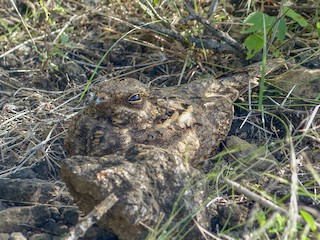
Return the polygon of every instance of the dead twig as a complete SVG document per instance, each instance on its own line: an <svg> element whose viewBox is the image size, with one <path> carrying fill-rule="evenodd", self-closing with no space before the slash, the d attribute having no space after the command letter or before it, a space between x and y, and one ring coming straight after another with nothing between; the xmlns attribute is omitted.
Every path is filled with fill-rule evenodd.
<svg viewBox="0 0 320 240"><path fill-rule="evenodd" d="M242 58L246 56L246 52L244 47L240 44L227 33L221 31L215 28L205 19L196 14L189 3L186 3L185 5L185 9L187 10L191 17L191 19L189 18L188 20L195 20L199 22L205 27L209 30L212 35L220 40L225 42L236 50L237 50L236 55L237 55Z"/></svg>
<svg viewBox="0 0 320 240"><path fill-rule="evenodd" d="M107 197L99 204L88 214L80 221L78 223L70 233L70 236L65 239L68 240L75 240L81 238L79 237L83 237L87 230L101 218L110 208L114 206L118 199L115 194L112 194Z"/></svg>
<svg viewBox="0 0 320 240"><path fill-rule="evenodd" d="M186 37L183 36L178 33L176 33L167 29L162 28L153 24L147 24L141 21L132 19L127 20L132 24L139 27L152 30L158 33L160 33L177 41L185 45L192 43L195 44L196 47L203 48L216 51L220 53L229 53L238 54L238 51L237 51L232 47L228 45L224 44L221 43L216 40L210 38L206 38Z"/></svg>
<svg viewBox="0 0 320 240"><path fill-rule="evenodd" d="M246 188L240 185L240 184L228 179L224 179L225 181L237 190L237 192L243 194L249 198L257 202L258 202L265 207L270 208L271 208L276 211L287 216L289 215L288 211L285 209L262 197Z"/></svg>

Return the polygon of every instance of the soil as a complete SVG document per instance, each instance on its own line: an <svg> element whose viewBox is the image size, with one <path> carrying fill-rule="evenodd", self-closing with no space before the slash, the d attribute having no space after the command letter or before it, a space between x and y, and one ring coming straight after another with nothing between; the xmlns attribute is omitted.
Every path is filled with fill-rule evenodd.
<svg viewBox="0 0 320 240"><path fill-rule="evenodd" d="M108 78L124 76L132 77L156 86L170 86L188 82L200 77L220 75L230 69L237 69L248 63L242 53L226 48L220 52L216 49L202 49L187 40L183 41L174 37L157 33L146 28L135 28L129 21L135 19L145 22L152 22L151 17L142 10L142 3L125 1L110 2L100 1L48 1L42 7L38 1L16 1L16 6L24 21L23 25L11 1L1 0L0 46L0 148L1 152L0 171L0 239L62 239L67 236L83 215L75 204L71 195L60 177L60 166L65 160L64 138L70 119L81 109L93 100L95 94L91 87L103 77ZM312 213L314 219L319 219L320 203L317 194L320 182L315 181L320 172L319 107L319 91L310 96L298 95L319 88L319 75L304 86L299 86L300 91L288 95L289 89L282 89L267 81L264 101L266 113L264 119L259 112L255 111L250 115L247 122L243 125L249 109L247 95L237 101L234 121L229 134L260 146L266 146L278 166L278 173L270 172L284 181L277 180L272 187L269 181L258 180L250 174L251 182L245 177L243 182L257 184L271 195L281 200L282 206L288 209L290 200L288 196L292 174L290 159L295 158L298 164L298 175L302 190L299 202L300 208ZM234 198L231 187L222 187L219 194L215 192L213 196L221 196L212 208L212 232L220 231L226 223L230 213L223 205L236 203L236 211L245 212L254 209L256 202L239 193L239 198ZM293 61L288 61L288 67L297 66L302 62L304 67L301 71L319 68L320 64L319 54L314 54L314 42L312 38L307 44L311 47L302 54L296 55L287 53L285 46L282 50L284 58L294 57ZM218 156L213 156L205 167L206 173L214 175L218 166L236 175L243 172L243 168L237 168L237 162L226 155L222 161ZM172 31L192 35L212 36L195 21L180 23L172 22ZM94 225L82 239L118 239L114 233ZM243 36L239 34L240 28L235 26L231 20L215 24L216 28L229 32L239 43L243 43ZM226 16L233 16L237 22L242 12L235 10L242 8L238 1L226 2ZM169 4L164 4L158 11L164 16L169 12L178 10ZM189 15L180 2L177 6L182 18ZM296 41L291 50L302 51L302 41ZM204 1L199 11L204 14L208 9L210 4ZM257 106L258 89L252 93L254 107ZM248 233L241 228L235 235L242 238ZM228 143L223 142L220 147L221 152L225 154ZM163 29L167 28L168 22L157 25ZM212 180L211 189L220 181L216 179ZM223 12L223 6L218 7L216 14ZM187 29L201 29L200 33L192 32ZM242 216L232 222L241 222ZM314 232L309 236L313 237L320 233ZM149 13L154 18L158 18L153 13Z"/></svg>

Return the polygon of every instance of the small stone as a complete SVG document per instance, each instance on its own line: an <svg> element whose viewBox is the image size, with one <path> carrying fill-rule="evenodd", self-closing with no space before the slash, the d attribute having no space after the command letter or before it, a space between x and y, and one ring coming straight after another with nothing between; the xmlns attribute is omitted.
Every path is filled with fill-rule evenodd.
<svg viewBox="0 0 320 240"><path fill-rule="evenodd" d="M60 223L55 231L56 234L59 235L63 235L69 232L69 228L65 225L61 224Z"/></svg>
<svg viewBox="0 0 320 240"><path fill-rule="evenodd" d="M0 228L2 232L8 232L6 233L25 231L25 225L35 228L41 227L50 217L50 213L47 206L28 206L26 207L14 207L6 209L0 212Z"/></svg>
<svg viewBox="0 0 320 240"><path fill-rule="evenodd" d="M5 57L0 59L0 67L4 67L2 68L6 69L19 68L22 64L21 65L21 61L17 56L19 55L13 54L7 54Z"/></svg>
<svg viewBox="0 0 320 240"><path fill-rule="evenodd" d="M18 171L11 174L10 173L10 178L13 179L17 178L22 179L32 179L36 178L36 174L35 173L32 169L28 168L24 169L22 169Z"/></svg>
<svg viewBox="0 0 320 240"><path fill-rule="evenodd" d="M22 201L29 202L46 203L56 196L60 189L58 186L50 182L38 179L0 179L0 198L13 201Z"/></svg>
<svg viewBox="0 0 320 240"><path fill-rule="evenodd" d="M63 213L63 220L64 224L68 225L69 226L75 226L77 224L79 216L79 212L73 208L69 209L65 209Z"/></svg>
<svg viewBox="0 0 320 240"><path fill-rule="evenodd" d="M42 228L49 232L54 234L57 235L62 235L66 233L67 231L68 233L68 227L64 225L60 224L62 223L57 223L52 219L50 219Z"/></svg>
<svg viewBox="0 0 320 240"><path fill-rule="evenodd" d="M8 240L10 238L10 234L6 233L0 233L0 239L3 240Z"/></svg>
<svg viewBox="0 0 320 240"><path fill-rule="evenodd" d="M109 231L109 232L104 230L99 227L95 225L88 229L88 230L85 234L83 238L84 239L91 239L108 240L118 240L118 239L113 233Z"/></svg>
<svg viewBox="0 0 320 240"><path fill-rule="evenodd" d="M256 144L252 144L236 136L229 136L226 141L226 145L229 150L235 150L228 158L230 163L236 160L242 163L245 169L251 168L250 169L258 172L262 172L268 169L273 169L278 166L277 161L273 155L269 151L264 148L259 148Z"/></svg>
<svg viewBox="0 0 320 240"><path fill-rule="evenodd" d="M42 227L44 229L49 232L57 233L54 231L56 230L58 226L58 222L57 224L53 219L49 219Z"/></svg>
<svg viewBox="0 0 320 240"><path fill-rule="evenodd" d="M8 240L27 240L27 239L22 233L18 232L13 232L10 236Z"/></svg>
<svg viewBox="0 0 320 240"><path fill-rule="evenodd" d="M306 98L315 99L319 97L320 89L319 79L320 77L320 69L311 69L300 67L301 68L288 71L284 74L282 74L275 78L272 82L274 84L278 87L284 89L288 92L292 90L292 94L296 95L302 98Z"/></svg>
<svg viewBox="0 0 320 240"><path fill-rule="evenodd" d="M50 207L49 209L51 214L52 215L50 215L53 220L57 222L58 221L61 219L61 215L59 211L56 207Z"/></svg>
<svg viewBox="0 0 320 240"><path fill-rule="evenodd" d="M51 240L52 238L52 236L48 234L42 233L40 234L35 234L29 237L28 239L31 240Z"/></svg>
<svg viewBox="0 0 320 240"><path fill-rule="evenodd" d="M38 218L34 219L35 223L35 226L40 227L42 227L50 218L50 211L48 207L43 205L38 205L40 206L35 206L33 210L34 211L34 215L38 216L36 217Z"/></svg>

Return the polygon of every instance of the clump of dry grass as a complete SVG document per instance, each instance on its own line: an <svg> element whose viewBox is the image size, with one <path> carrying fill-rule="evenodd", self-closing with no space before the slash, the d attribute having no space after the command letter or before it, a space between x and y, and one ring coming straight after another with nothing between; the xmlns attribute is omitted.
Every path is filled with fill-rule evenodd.
<svg viewBox="0 0 320 240"><path fill-rule="evenodd" d="M45 160L53 177L57 176L60 162L65 158L63 139L68 123L72 116L90 100L90 92L87 93L85 102L77 102L86 87L86 80L99 81L99 76L110 77L130 76L138 78L147 83L165 86L187 82L195 78L207 75L213 76L225 71L225 66L239 68L239 57L235 57L235 50L212 40L212 32L190 14L181 1L164 1L154 6L148 1L113 1L109 4L88 4L72 1L49 1L43 5L35 1L19 2L16 6L10 1L1 0L0 4L8 9L0 9L2 17L0 27L0 105L2 112L0 118L0 144L1 154L0 177L9 177L14 173L33 166ZM318 194L320 182L318 161L319 157L319 99L311 99L298 98L285 91L284 96L278 96L279 90L269 87L268 101L264 102L265 115L261 117L260 113L251 115L248 121L252 127L246 129L245 137L257 140L274 154L281 165L279 173L265 173L266 177L275 180L277 186L267 194L259 184L246 186L246 193L240 192L240 187L233 184L237 179L240 169L233 163L223 164L222 170L214 169L213 174L215 187L211 197L234 196L231 186L249 201L253 199L261 204L268 200L270 205L263 208L264 221L251 232L241 235L251 239L263 236L267 239L274 237L291 239L309 237L319 237L319 198ZM208 2L199 3L193 12L205 19L220 30L226 29L240 40L235 30L243 22L243 17L226 10L225 6L219 5L216 11L210 13L211 6ZM303 54L319 54L319 49L310 47L293 50L298 58L304 59ZM304 210L313 215L316 230L312 231L309 223L302 219L300 210ZM84 70L73 75L69 72L65 72L64 67L71 61ZM281 226L277 225L278 206L286 216ZM206 233L216 238L229 234L228 238L232 238L232 231L223 231L215 235ZM312 45L312 39L299 39L306 46ZM246 102L239 105L243 109L247 108ZM259 222L257 215L253 215L253 221ZM214 158L222 159L223 153ZM237 119L246 119L243 115ZM79 77L80 72L85 78Z"/></svg>
<svg viewBox="0 0 320 240"><path fill-rule="evenodd" d="M6 167L1 168L0 177L7 177L11 174L26 168L31 167L39 162L46 161L52 173L58 172L59 163L65 156L63 146L63 136L67 127L66 123L75 112L76 106L70 105L70 102L77 100L80 95L72 96L71 92L55 91L47 91L39 89L27 88L19 88L18 90L6 91L6 97L2 98L0 103L2 107L1 122L0 126L1 130L1 143L2 165Z"/></svg>

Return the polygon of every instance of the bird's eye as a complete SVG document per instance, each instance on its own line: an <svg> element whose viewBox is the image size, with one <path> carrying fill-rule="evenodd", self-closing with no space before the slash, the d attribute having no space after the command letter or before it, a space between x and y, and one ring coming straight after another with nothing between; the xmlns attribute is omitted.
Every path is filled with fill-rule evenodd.
<svg viewBox="0 0 320 240"><path fill-rule="evenodd" d="M140 95L141 94L134 94L130 96L129 95L128 101L133 104L138 103L139 103L143 100L142 99Z"/></svg>

